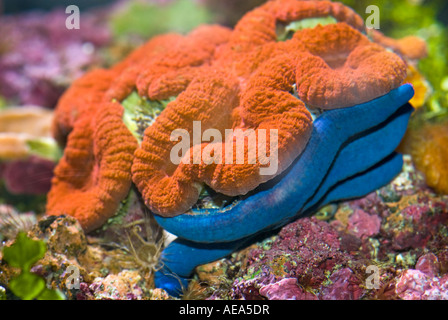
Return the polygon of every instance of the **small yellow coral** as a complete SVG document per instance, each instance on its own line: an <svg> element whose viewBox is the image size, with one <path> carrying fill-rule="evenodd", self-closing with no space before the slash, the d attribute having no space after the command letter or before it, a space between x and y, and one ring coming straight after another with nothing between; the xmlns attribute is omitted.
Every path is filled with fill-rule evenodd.
<svg viewBox="0 0 448 320"><path fill-rule="evenodd" d="M406 83L410 83L413 85L415 93L413 98L410 101L411 105L416 109L417 109L423 106L427 100L432 90L432 89L429 83L421 73L417 69L417 68L411 65L408 65L408 71L407 76L405 80Z"/></svg>
<svg viewBox="0 0 448 320"><path fill-rule="evenodd" d="M410 128L400 148L406 153L410 154L417 169L423 173L425 177L427 185L439 193L448 194L448 120L438 123L426 123L420 127L416 128Z"/></svg>

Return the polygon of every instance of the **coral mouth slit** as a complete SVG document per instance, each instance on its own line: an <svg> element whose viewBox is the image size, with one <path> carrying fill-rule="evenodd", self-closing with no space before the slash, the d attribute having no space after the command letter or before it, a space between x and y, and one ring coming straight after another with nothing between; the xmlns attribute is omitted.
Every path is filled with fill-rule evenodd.
<svg viewBox="0 0 448 320"><path fill-rule="evenodd" d="M278 22L276 26L276 33L277 41L286 41L292 39L296 32L305 29L311 29L319 25L324 26L329 24L333 24L337 23L337 19L332 16L325 16L327 17L313 18L309 18L298 20L293 21L289 23L282 22Z"/></svg>

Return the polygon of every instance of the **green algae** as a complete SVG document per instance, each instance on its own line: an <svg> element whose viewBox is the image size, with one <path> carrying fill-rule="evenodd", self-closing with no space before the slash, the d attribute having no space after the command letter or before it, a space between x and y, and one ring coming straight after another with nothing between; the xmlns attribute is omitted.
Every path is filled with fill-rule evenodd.
<svg viewBox="0 0 448 320"><path fill-rule="evenodd" d="M20 232L17 236L14 244L9 247L3 247L3 259L8 262L9 265L13 267L20 268L24 271L29 271L34 263L43 258L46 251L46 247L45 242L33 240L28 238L24 232Z"/></svg>
<svg viewBox="0 0 448 320"><path fill-rule="evenodd" d="M152 125L159 114L166 108L167 104L175 99L175 97L160 101L156 100L150 100L139 96L137 92L134 91L121 102L124 109L123 118L124 123L140 144L143 138L144 132L146 128Z"/></svg>
<svg viewBox="0 0 448 320"><path fill-rule="evenodd" d="M11 267L19 268L21 270L20 274L9 281L8 286L15 295L23 300L30 300L34 299L43 300L64 300L65 296L58 290L54 290L47 288L44 278L31 272L32 265L43 258L47 250L45 242L41 240L35 240L31 239L23 232L19 232L14 242L11 246L3 248L3 260L7 262Z"/></svg>
<svg viewBox="0 0 448 320"><path fill-rule="evenodd" d="M148 2L138 1L129 1L125 8L112 15L110 21L110 26L114 36L116 39L135 35L145 38L149 38L155 35L170 32L177 32L184 33L188 32L198 25L212 22L212 15L206 8L190 0L177 0L163 5Z"/></svg>
<svg viewBox="0 0 448 320"><path fill-rule="evenodd" d="M292 38L294 33L300 30L307 29L311 29L319 25L323 26L337 23L337 21L334 17L330 16L315 18L310 18L294 21L286 25L277 25L277 41L285 41Z"/></svg>
<svg viewBox="0 0 448 320"><path fill-rule="evenodd" d="M114 215L110 218L107 221L102 227L102 230L105 230L112 226L117 225L123 225L125 216L127 215L130 209L132 204L136 201L137 197L138 197L134 188L131 188L131 189L125 199L124 199L120 202L119 207Z"/></svg>
<svg viewBox="0 0 448 320"><path fill-rule="evenodd" d="M27 146L31 155L35 155L42 158L54 161L58 161L62 156L62 150L54 139L50 138L42 137L37 138L33 138L26 141Z"/></svg>

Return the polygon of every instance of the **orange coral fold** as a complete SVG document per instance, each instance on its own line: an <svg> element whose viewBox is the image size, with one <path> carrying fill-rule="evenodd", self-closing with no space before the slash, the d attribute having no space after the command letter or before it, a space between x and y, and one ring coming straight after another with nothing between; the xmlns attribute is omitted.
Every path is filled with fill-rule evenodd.
<svg viewBox="0 0 448 320"><path fill-rule="evenodd" d="M117 103L104 103L97 106L98 110L92 119L85 117L78 120L69 136L68 142L65 148L64 155L56 167L51 189L48 195L47 214L52 215L66 214L76 217L86 231L90 231L101 226L118 208L122 199L128 194L131 183L130 169L134 152L138 143L122 122L122 107Z"/></svg>
<svg viewBox="0 0 448 320"><path fill-rule="evenodd" d="M339 23L334 25L318 26L310 30L305 30L295 35L303 43L307 52L298 60L296 73L297 81L297 90L300 98L309 105L325 109L345 107L369 101L376 97L383 95L402 84L407 73L406 67L401 58L378 45L369 41L367 37L344 23Z"/></svg>

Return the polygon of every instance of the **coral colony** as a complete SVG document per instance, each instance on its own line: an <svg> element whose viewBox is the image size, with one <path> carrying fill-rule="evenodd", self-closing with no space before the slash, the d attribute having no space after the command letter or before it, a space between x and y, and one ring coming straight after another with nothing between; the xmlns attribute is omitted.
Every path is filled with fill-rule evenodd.
<svg viewBox="0 0 448 320"><path fill-rule="evenodd" d="M77 80L60 100L56 110L54 134L60 142L66 141L65 154L56 168L54 183L49 195L48 214L59 214L63 211L77 217L86 230L93 230L115 213L119 203L126 195L133 181L141 193L146 204L153 212L166 216L179 215L191 208L198 199L201 185L205 183L217 192L232 196L243 195L275 176L259 175L259 164L231 165L173 165L168 159L175 143L169 138L175 129L192 130L193 121L200 121L203 130L210 128L219 130L232 129L278 129L278 174L285 171L306 146L312 131L312 115L305 105L313 109L329 109L350 106L368 101L385 94L402 84L406 75L406 65L403 59L370 40L359 31L365 30L363 20L347 6L326 1L271 1L247 14L233 30L217 26L202 26L185 36L174 34L158 36L136 50L127 58L110 69L98 69ZM170 101L151 126L145 128L140 146L121 119L126 111L120 103L135 91L145 99L152 101ZM322 26L305 27L298 23L297 32L291 34L286 27L296 21L332 16L336 22ZM81 206L75 206L71 198L86 197ZM72 171L79 172L74 182ZM133 117L138 121L142 116L137 114ZM322 49L331 48L340 54ZM209 146L205 142L201 148Z"/></svg>
<svg viewBox="0 0 448 320"><path fill-rule="evenodd" d="M447 193L447 156L438 150L447 144L447 123L408 127L409 122L425 102L429 89L416 64L429 53L425 42L413 35L393 40L374 28L368 28L361 16L345 4L330 1L270 0L243 15L233 28L217 25L201 25L186 33L158 34L109 67L93 68L75 80L59 99L51 119L51 135L63 154L53 145L40 154L54 170L43 219L29 232L48 241L49 254L32 269L31 277L47 276L54 265L75 265L81 281L76 290L61 290L68 298L87 299L163 298L205 292L210 299L442 299L447 297L448 254L446 250L446 197L430 195L428 186L441 193ZM71 276L66 271L53 281L53 288L64 287L63 281ZM211 314L212 310L185 306L182 312ZM5 178L13 177L11 162L0 168ZM95 248L85 239L87 233L100 239ZM20 218L7 216L8 230ZM37 159L29 144L22 151ZM64 250L61 245L63 236L71 241ZM434 252L423 252L424 245L433 245ZM229 279L226 284L216 282L220 275ZM406 268L404 272L390 266L391 262ZM423 173L427 185L415 170L413 165ZM9 189L23 190L8 181ZM202 280L210 288L198 288ZM126 269L130 258L135 268ZM411 160L399 152L411 154Z"/></svg>
<svg viewBox="0 0 448 320"><path fill-rule="evenodd" d="M406 74L406 61L364 35L365 27L362 19L351 9L341 4L327 1L303 1L279 0L266 3L244 16L233 30L217 26L201 26L185 36L172 34L155 37L112 68L95 70L76 81L60 100L56 110L54 134L60 141L66 141L64 155L56 168L52 188L48 196L47 214L59 215L63 212L76 217L87 231L96 229L114 214L134 183L150 211L163 217L177 216L191 209L198 200L205 184L215 192L232 197L244 195L284 172L306 148L312 149L313 112L342 108L364 103L384 95L403 84ZM197 161L197 154L212 154L219 142L205 143L194 141L185 157L192 159L175 164L169 161L175 142L171 137L174 131L180 129L193 134L193 125L199 121L206 135L206 129L216 129L222 134L227 129L253 130L257 133L267 129L278 130L278 169L274 174L261 175L259 170L264 162L236 164L223 161ZM140 144L124 123L123 116L126 112L122 104L134 92L148 102L157 101L167 105L151 125L144 129ZM413 96L409 90L404 89L393 94L387 102L398 108ZM375 120L346 133L347 137L367 130L387 119L377 116ZM244 144L244 159L262 144ZM138 122L152 110L140 108L141 113L128 117ZM237 148L234 138L222 142L229 149ZM328 125L343 115L328 119Z"/></svg>

